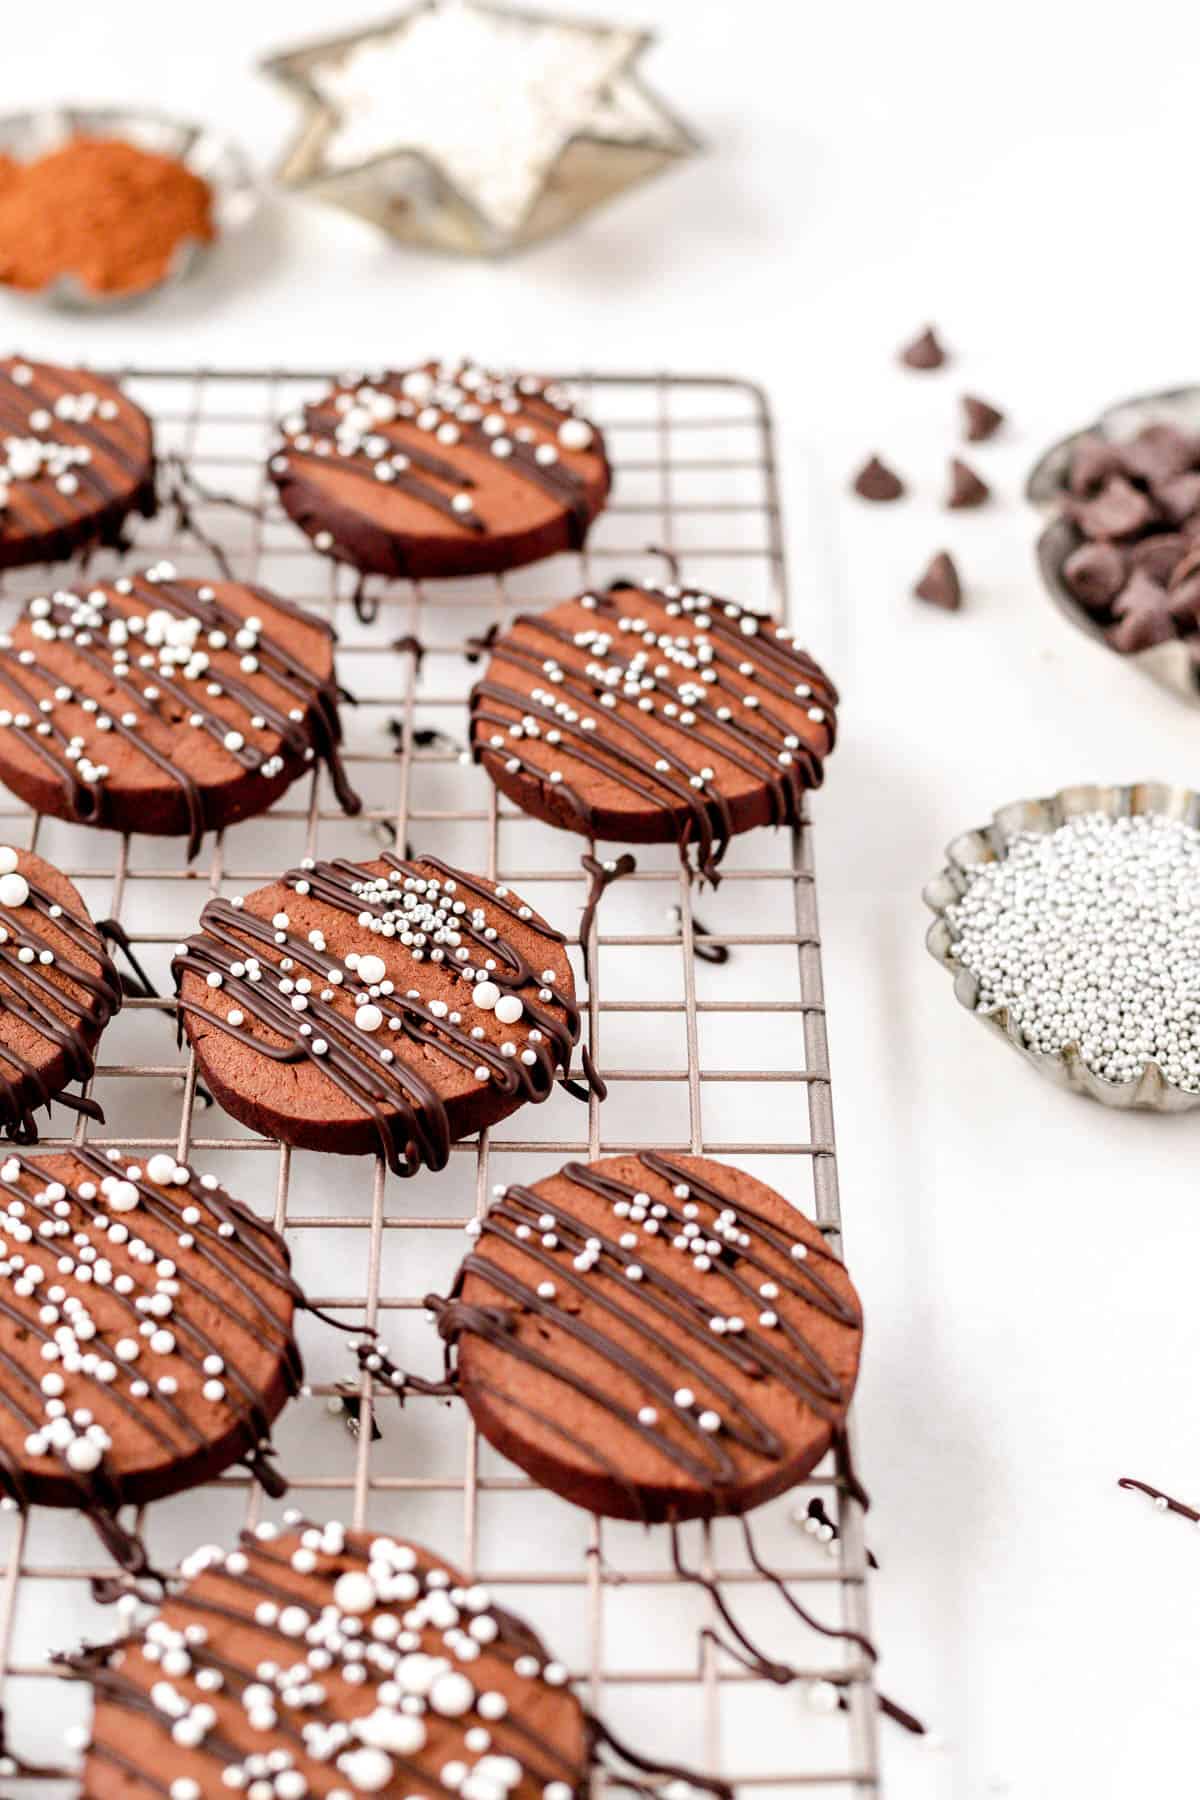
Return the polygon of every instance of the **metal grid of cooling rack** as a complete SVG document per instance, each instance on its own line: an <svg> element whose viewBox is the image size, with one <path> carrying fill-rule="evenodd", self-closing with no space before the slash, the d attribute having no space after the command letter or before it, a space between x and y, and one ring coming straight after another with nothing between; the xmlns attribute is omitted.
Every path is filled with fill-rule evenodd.
<svg viewBox="0 0 1200 1800"><path fill-rule="evenodd" d="M262 474L275 420L328 374L123 370L119 375L214 499L192 506L193 521L223 546L235 571L322 611L339 629L339 675L360 703L347 711L347 764L366 801L361 819L345 820L319 772L269 814L208 842L191 868L174 842L113 836L34 817L0 792L0 835L35 847L72 874L95 915L118 918L164 993L169 955L209 894L247 891L307 854L370 856L374 843L407 842L510 883L569 932L585 897L581 841L519 816L460 755L473 638L492 621L623 573L650 573L654 543L680 556L686 580L785 616L788 598L772 425L764 395L732 378L633 375L565 376L606 432L619 483L585 550L500 579L377 585L378 613L368 624L355 611L348 574L319 559L273 503ZM462 1224L483 1207L495 1180L534 1179L568 1156L654 1146L736 1159L789 1195L841 1246L811 832L737 839L718 893L695 895L670 848L638 850L638 872L607 892L591 933L589 986L572 949L594 1053L611 1091L603 1106L559 1094L456 1150L446 1171L400 1183L377 1160L314 1157L251 1135L205 1103L187 1054L175 1051L172 1003L133 999L108 1031L93 1088L108 1121L43 1141L47 1149L79 1141L172 1151L212 1170L288 1236L298 1276L321 1307L381 1328L398 1362L433 1372L439 1356L421 1309L423 1294L444 1287L460 1256ZM702 1637L710 1602L673 1575L665 1534L590 1519L534 1487L481 1443L460 1404L374 1395L335 1333L306 1319L300 1333L312 1384L276 1427L280 1463L304 1512L404 1531L459 1562L545 1633L592 1705L642 1750L720 1770L746 1792L877 1793L876 1702L869 1665L855 1648L805 1630L751 1568L732 1522L688 1529L688 1560L721 1581L739 1616L770 1653L837 1687L843 1703L829 1715L806 1708L804 1684L783 1689L749 1674ZM55 1679L50 1652L112 1635L116 1622L90 1599L89 1578L108 1571L85 1526L72 1514L0 1520L0 1691L15 1752L62 1769L64 1729L86 1712L80 1689ZM867 1631L866 1560L860 1510L829 1465L793 1494L755 1514L757 1547L827 1623ZM141 1522L158 1566L262 1517L265 1501L242 1473L158 1505ZM136 531L135 558L169 558L183 574L212 573L211 554L168 508ZM798 1528L809 1499L818 1496L839 1533L831 1545ZM12 1790L62 1800L78 1791L66 1772ZM5 617L37 583L10 579L0 592ZM356 1433L337 1397L348 1379L360 1401ZM693 954L704 939L729 951L723 964Z"/></svg>

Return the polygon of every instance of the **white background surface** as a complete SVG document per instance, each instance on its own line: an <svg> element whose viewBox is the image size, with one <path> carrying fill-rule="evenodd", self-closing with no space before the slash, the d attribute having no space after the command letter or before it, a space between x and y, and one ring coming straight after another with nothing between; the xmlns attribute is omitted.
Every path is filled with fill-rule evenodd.
<svg viewBox="0 0 1200 1800"><path fill-rule="evenodd" d="M848 1253L868 1307L870 1338L857 1415L881 1573L873 1597L887 1689L931 1720L947 1747L923 1753L883 1729L891 1796L1124 1796L1192 1791L1199 1661L1195 1535L1114 1488L1124 1472L1200 1497L1200 1435L1192 1402L1197 1347L1195 1120L1117 1117L1045 1086L960 1012L923 949L919 892L948 838L1007 800L1084 779L1191 779L1200 720L1073 632L1038 593L1020 481L1041 444L1117 397L1195 375L1194 64L1200 27L1157 0L1108 23L1096 9L1015 3L990 14L948 4L830 8L755 0L631 0L624 16L662 29L647 72L710 143L709 155L619 203L567 238L504 265L462 264L389 249L359 224L298 202L272 203L254 237L165 304L129 317L78 322L0 305L0 341L41 355L100 361L339 364L463 350L502 364L735 370L769 382L780 424L795 570L813 584L798 607L844 690L843 740L816 811ZM71 98L139 101L221 124L266 164L293 124L292 105L252 71L263 52L355 22L325 0L210 0L202 8L116 0L93 8L6 8L0 107ZM998 492L994 506L951 517L938 504L964 385L1012 410L1012 429L973 458ZM959 618L916 606L907 591L930 552L945 545L960 557L970 596ZM912 481L906 506L871 509L844 497L847 470L877 447ZM958 353L953 368L929 377L896 370L895 345L932 315Z"/></svg>

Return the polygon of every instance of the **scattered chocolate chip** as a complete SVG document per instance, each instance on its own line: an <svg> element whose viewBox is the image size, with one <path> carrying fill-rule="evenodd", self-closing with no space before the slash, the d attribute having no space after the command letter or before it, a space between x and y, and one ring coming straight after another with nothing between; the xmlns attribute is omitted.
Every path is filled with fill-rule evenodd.
<svg viewBox="0 0 1200 1800"><path fill-rule="evenodd" d="M968 394L961 399L964 434L968 441L979 442L990 439L1004 422L1005 416L1003 412L978 397Z"/></svg>
<svg viewBox="0 0 1200 1800"><path fill-rule="evenodd" d="M1112 608L1119 622L1107 633L1109 643L1122 654L1129 654L1146 649L1177 635L1168 602L1167 590L1143 571L1135 570L1127 584L1113 601Z"/></svg>
<svg viewBox="0 0 1200 1800"><path fill-rule="evenodd" d="M903 365L913 370L924 371L932 370L943 366L947 360L947 355L933 327L928 327L901 350L899 359Z"/></svg>
<svg viewBox="0 0 1200 1800"><path fill-rule="evenodd" d="M959 459L955 458L950 460L950 483L946 504L951 509L973 508L984 504L990 497L990 489L970 467Z"/></svg>
<svg viewBox="0 0 1200 1800"><path fill-rule="evenodd" d="M1093 497L1111 476L1125 473L1120 451L1117 446L1094 436L1080 439L1072 453L1067 482L1070 492L1078 498Z"/></svg>
<svg viewBox="0 0 1200 1800"><path fill-rule="evenodd" d="M1063 566L1063 577L1071 591L1080 602L1091 610L1105 610L1124 586L1127 574L1126 556L1121 549L1110 543L1086 542L1068 556Z"/></svg>
<svg viewBox="0 0 1200 1800"><path fill-rule="evenodd" d="M913 589L915 595L933 605L949 611L959 610L963 600L962 588L957 569L949 553L943 551L936 554Z"/></svg>
<svg viewBox="0 0 1200 1800"><path fill-rule="evenodd" d="M876 456L872 456L855 477L852 488L860 497L872 501L891 501L903 496L904 485L900 478Z"/></svg>
<svg viewBox="0 0 1200 1800"><path fill-rule="evenodd" d="M1108 540L1132 537L1145 530L1157 517L1157 512L1149 497L1140 491L1123 475L1111 475L1093 500L1076 500L1070 511L1080 529L1088 538Z"/></svg>

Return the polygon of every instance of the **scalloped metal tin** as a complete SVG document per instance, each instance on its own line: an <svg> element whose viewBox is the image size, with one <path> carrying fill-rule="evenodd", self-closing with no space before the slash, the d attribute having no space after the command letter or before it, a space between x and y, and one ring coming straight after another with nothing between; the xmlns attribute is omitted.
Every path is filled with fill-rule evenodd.
<svg viewBox="0 0 1200 1800"><path fill-rule="evenodd" d="M1110 407L1092 423L1057 441L1037 462L1026 483L1026 498L1041 511L1053 515L1067 490L1066 479L1073 451L1083 438L1096 435L1114 442L1124 440L1149 423L1169 423L1191 431L1200 431L1200 386L1190 386L1127 399ZM1071 591L1061 574L1067 557L1085 540L1072 521L1052 515L1036 542L1036 558L1041 578L1055 604L1077 628L1114 655L1100 627ZM1174 640L1121 658L1193 706L1200 706L1200 663L1196 659L1196 644Z"/></svg>
<svg viewBox="0 0 1200 1800"><path fill-rule="evenodd" d="M947 867L923 889L923 901L936 915L925 936L930 955L951 975L957 1002L1055 1085L1116 1108L1178 1113L1200 1107L1200 1096L1171 1085L1155 1062L1148 1063L1135 1081L1118 1084L1103 1080L1084 1064L1075 1045L1050 1055L1030 1048L1005 1007L990 1011L977 1010L978 980L952 953L953 934L945 912L967 889L970 870L1005 857L1010 843L1020 832L1050 833L1073 816L1097 812L1116 817L1155 812L1200 829L1200 795L1190 789L1158 783L1141 783L1128 786L1072 786L1046 798L1016 801L994 812L991 824L963 833L946 847Z"/></svg>
<svg viewBox="0 0 1200 1800"><path fill-rule="evenodd" d="M35 304L67 310L100 312L122 310L144 303L188 277L224 241L247 225L258 209L261 195L249 164L239 148L207 129L151 112L110 107L63 106L0 116L0 152L22 161L41 156L76 134L117 137L145 150L173 157L211 186L216 240L212 245L188 238L180 242L161 281L133 292L108 294L88 290L73 276L64 276L37 291L0 285L0 292Z"/></svg>

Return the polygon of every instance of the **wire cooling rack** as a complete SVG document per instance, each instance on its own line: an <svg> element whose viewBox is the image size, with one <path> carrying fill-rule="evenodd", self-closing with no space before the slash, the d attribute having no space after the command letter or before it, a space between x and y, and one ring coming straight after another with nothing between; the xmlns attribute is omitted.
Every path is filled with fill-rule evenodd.
<svg viewBox="0 0 1200 1800"><path fill-rule="evenodd" d="M502 578L371 586L379 611L369 624L355 611L352 580L315 554L274 503L262 475L274 423L329 374L123 370L120 377L156 420L161 450L184 456L201 485L250 504L194 503L193 522L223 546L235 572L322 611L340 632L339 675L360 703L346 710L348 766L366 804L361 819L344 819L320 771L267 815L209 840L191 867L175 841L120 837L34 817L0 790L0 838L32 846L71 873L96 917L117 918L162 993L170 993L169 956L210 894L247 892L307 855L369 857L380 843L399 842L506 881L570 933L586 894L580 840L524 818L499 799L484 773L462 763L472 640L496 620L620 575L662 574L647 545L677 553L686 579L783 617L787 585L771 415L761 392L730 378L632 375L565 377L606 433L619 481L585 551ZM463 1249L462 1229L498 1182L536 1179L566 1158L654 1146L733 1159L791 1196L840 1248L840 1220L811 837L808 823L794 833L760 831L735 840L718 893L692 891L670 846L637 851L638 871L605 894L590 945L590 986L572 949L593 1051L611 1091L603 1106L560 1093L456 1149L446 1171L400 1183L376 1160L320 1157L253 1136L206 1102L188 1055L175 1047L173 1003L133 999L104 1036L94 1088L108 1121L43 1141L169 1149L211 1171L287 1235L299 1279L324 1310L379 1327L397 1362L432 1375L440 1355L421 1297L447 1285ZM674 1576L665 1532L594 1520L536 1488L479 1440L461 1403L374 1394L339 1334L308 1318L299 1327L312 1387L284 1413L275 1436L292 1503L309 1514L401 1531L455 1560L544 1633L590 1705L644 1752L709 1767L751 1793L877 1794L876 1703L869 1665L855 1646L808 1631L750 1566L734 1521L686 1529L687 1561L720 1580L740 1619L765 1649L807 1678L786 1688L749 1674L702 1635L712 1620L708 1596ZM65 1732L86 1716L86 1695L54 1673L51 1652L114 1635L118 1621L91 1598L90 1577L111 1572L83 1520L45 1510L0 1521L0 1678L12 1749L63 1774L9 1785L13 1794L75 1796ZM866 1557L859 1509L830 1465L754 1517L757 1548L824 1622L867 1632ZM158 1506L140 1521L156 1566L279 1512L240 1471ZM169 558L183 575L211 575L212 555L168 508L137 530L135 559ZM837 1529L832 1544L800 1527L813 1500ZM39 585L25 576L0 588L0 617ZM815 1710L811 1682L834 1682L842 1704ZM338 1395L352 1381L357 1432Z"/></svg>

